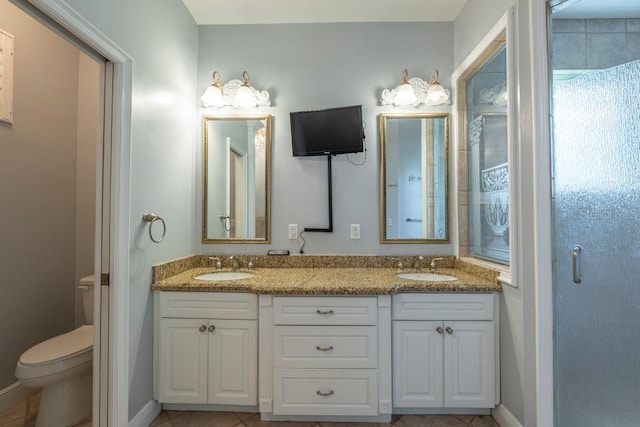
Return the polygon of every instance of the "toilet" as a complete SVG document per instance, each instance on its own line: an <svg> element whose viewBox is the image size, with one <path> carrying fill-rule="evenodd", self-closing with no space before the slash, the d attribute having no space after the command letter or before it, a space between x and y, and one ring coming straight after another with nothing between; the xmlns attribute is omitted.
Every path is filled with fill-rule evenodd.
<svg viewBox="0 0 640 427"><path fill-rule="evenodd" d="M70 426L80 421L88 420L91 414L92 402L92 387L93 315L94 275L80 279L80 286L85 317L88 324L40 343L23 353L16 365L15 376L27 387L42 388L42 392L35 427L63 427Z"/></svg>

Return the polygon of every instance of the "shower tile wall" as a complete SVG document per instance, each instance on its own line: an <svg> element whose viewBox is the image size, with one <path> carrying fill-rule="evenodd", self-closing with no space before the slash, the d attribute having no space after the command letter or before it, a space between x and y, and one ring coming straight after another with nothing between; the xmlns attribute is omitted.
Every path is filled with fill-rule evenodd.
<svg viewBox="0 0 640 427"><path fill-rule="evenodd" d="M553 66L554 70L577 70L602 69L640 59L640 19L553 19L552 38Z"/></svg>

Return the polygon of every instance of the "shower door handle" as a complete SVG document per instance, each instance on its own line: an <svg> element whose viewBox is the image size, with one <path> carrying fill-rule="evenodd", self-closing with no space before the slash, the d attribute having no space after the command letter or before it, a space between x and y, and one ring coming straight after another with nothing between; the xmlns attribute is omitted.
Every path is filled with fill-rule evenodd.
<svg viewBox="0 0 640 427"><path fill-rule="evenodd" d="M582 250L582 247L578 245L574 245L572 249L573 276L573 282L577 284L580 284L582 280L580 276L579 267L579 257Z"/></svg>

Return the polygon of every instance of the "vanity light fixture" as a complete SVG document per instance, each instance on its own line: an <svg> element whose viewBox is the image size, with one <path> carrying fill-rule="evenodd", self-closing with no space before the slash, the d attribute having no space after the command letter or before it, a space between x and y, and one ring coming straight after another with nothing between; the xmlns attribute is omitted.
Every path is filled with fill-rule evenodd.
<svg viewBox="0 0 640 427"><path fill-rule="evenodd" d="M381 105L405 106L410 105L417 107L421 104L429 105L429 106L445 104L449 101L450 97L449 91L441 86L438 80L439 72L435 68L428 83L420 78L408 78L408 71L404 68L400 86L390 90L386 89L381 92Z"/></svg>
<svg viewBox="0 0 640 427"><path fill-rule="evenodd" d="M214 70L213 77L213 82L211 86L207 88L201 98L204 107L222 108L228 106L232 106L236 108L263 106L271 106L270 96L267 91L259 91L250 86L249 77L248 73L244 71L242 76L242 80L235 79L223 84L218 72Z"/></svg>
<svg viewBox="0 0 640 427"><path fill-rule="evenodd" d="M213 71L213 81L212 85L208 87L202 95L201 100L204 106L209 107L214 107L219 108L225 105L222 80L220 75L218 71Z"/></svg>
<svg viewBox="0 0 640 427"><path fill-rule="evenodd" d="M434 69L432 73L429 81L429 85L427 89L426 95L426 99L424 101L425 105L439 105L446 104L450 98L450 94L448 90L444 88L438 81L439 73L438 69Z"/></svg>
<svg viewBox="0 0 640 427"><path fill-rule="evenodd" d="M404 106L414 104L417 100L416 91L412 84L416 79L412 77L411 84L408 75L408 70L404 69L403 71L400 85L391 90L386 89L382 91L381 100L382 105L387 105Z"/></svg>

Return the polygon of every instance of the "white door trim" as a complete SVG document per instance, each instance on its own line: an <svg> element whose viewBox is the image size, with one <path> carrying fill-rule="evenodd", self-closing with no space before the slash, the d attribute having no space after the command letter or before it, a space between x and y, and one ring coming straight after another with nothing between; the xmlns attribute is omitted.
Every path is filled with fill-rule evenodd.
<svg viewBox="0 0 640 427"><path fill-rule="evenodd" d="M129 206L132 83L133 75L133 59L63 0L28 0L33 5L100 54L113 64L113 79L111 139L111 227L110 234L111 250L109 263L110 268L109 309L109 351L108 426L123 426L128 424L128 372L129 338L128 334L129 314L129 246L130 236L129 229L130 221ZM98 425L99 417L94 417L94 425Z"/></svg>
<svg viewBox="0 0 640 427"><path fill-rule="evenodd" d="M536 425L550 427L554 425L554 405L553 386L554 382L553 355L553 308L552 267L551 162L549 62L546 2L541 0L530 0L529 5L531 72L532 120L534 164L534 200L535 236L534 240L535 254L534 262L535 274L535 282L534 291L523 297L533 296L535 302L532 310L525 309L525 325L530 324L534 328L525 326L525 341L533 335L536 356L535 365L525 363L525 370L535 369L532 373L525 372L525 380L535 378ZM525 389L525 401L528 394Z"/></svg>

